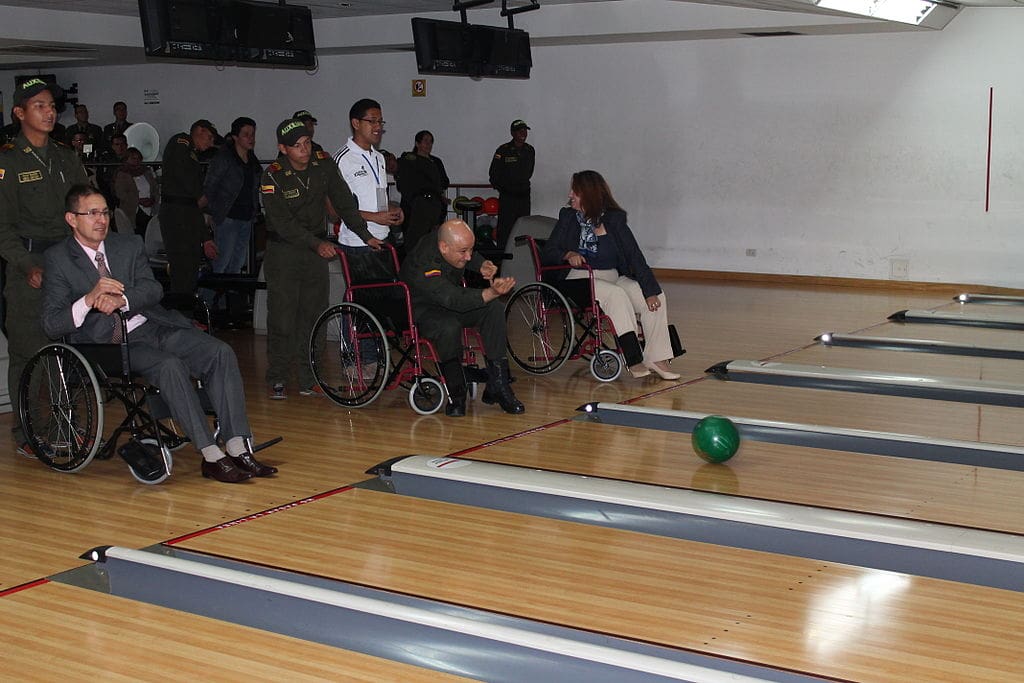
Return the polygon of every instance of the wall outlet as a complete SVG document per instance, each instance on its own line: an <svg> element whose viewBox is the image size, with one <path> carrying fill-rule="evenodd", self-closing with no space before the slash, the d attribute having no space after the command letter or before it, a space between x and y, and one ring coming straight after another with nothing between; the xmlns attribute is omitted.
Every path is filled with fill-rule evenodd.
<svg viewBox="0 0 1024 683"><path fill-rule="evenodd" d="M747 248L745 252L746 256L749 257L756 257L757 255L757 249L755 248Z"/></svg>
<svg viewBox="0 0 1024 683"><path fill-rule="evenodd" d="M890 279L897 280L908 280L909 276L910 260L905 258L890 258Z"/></svg>

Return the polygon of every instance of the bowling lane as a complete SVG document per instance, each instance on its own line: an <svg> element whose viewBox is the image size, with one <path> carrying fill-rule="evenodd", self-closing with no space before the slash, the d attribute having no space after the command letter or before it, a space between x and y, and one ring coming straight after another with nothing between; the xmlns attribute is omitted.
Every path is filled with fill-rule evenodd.
<svg viewBox="0 0 1024 683"><path fill-rule="evenodd" d="M1024 349L1024 332L1019 331L946 325L919 324L886 322L863 331L865 335L942 341L952 343L1015 349Z"/></svg>
<svg viewBox="0 0 1024 683"><path fill-rule="evenodd" d="M1024 433L1020 430L1021 409L1016 408L903 397L725 381L708 378L679 388L635 401L632 405L682 410L859 429L921 435L926 437L987 442L1024 446Z"/></svg>
<svg viewBox="0 0 1024 683"><path fill-rule="evenodd" d="M467 453L465 457L484 461L644 483L708 491L1018 533L1024 533L1024 507L1019 502L1019 493L1024 487L1024 473L746 440L732 459L721 465L706 464L693 453L688 434L583 422L572 422Z"/></svg>
<svg viewBox="0 0 1024 683"><path fill-rule="evenodd" d="M1024 677L1022 613L1024 594L656 536L356 489L187 540L182 547L403 593L661 645L845 680L872 681L1015 680ZM286 544L285 556L275 551Z"/></svg>
<svg viewBox="0 0 1024 683"><path fill-rule="evenodd" d="M1024 361L1018 360L885 350L815 345L775 359L783 362L870 371L878 371L919 376L942 377L1012 383L1024 385Z"/></svg>
<svg viewBox="0 0 1024 683"><path fill-rule="evenodd" d="M0 597L0 628L5 634L3 664L9 680L120 680L273 681L310 681L339 680L378 683L382 681L425 682L469 680L349 651L58 583L50 582Z"/></svg>

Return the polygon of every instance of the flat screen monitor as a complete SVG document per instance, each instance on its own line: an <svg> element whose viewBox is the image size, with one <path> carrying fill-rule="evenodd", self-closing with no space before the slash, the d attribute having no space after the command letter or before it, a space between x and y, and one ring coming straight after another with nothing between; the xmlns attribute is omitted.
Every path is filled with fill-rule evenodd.
<svg viewBox="0 0 1024 683"><path fill-rule="evenodd" d="M473 31L473 55L471 59L471 75L510 78L529 78L532 62L529 34L522 30L478 25L471 27Z"/></svg>
<svg viewBox="0 0 1024 683"><path fill-rule="evenodd" d="M414 44L418 70L422 74L436 73L441 74L465 75L469 74L469 60L472 53L472 37L469 26L458 22L444 21L422 18L412 18L412 24Z"/></svg>
<svg viewBox="0 0 1024 683"><path fill-rule="evenodd" d="M311 10L306 7L276 4L251 0L236 0L233 11L239 45L239 60L308 67L315 66L315 45Z"/></svg>
<svg viewBox="0 0 1024 683"><path fill-rule="evenodd" d="M228 3L224 0L138 0L145 48L147 56L229 61L234 58L234 41L231 28L225 20Z"/></svg>

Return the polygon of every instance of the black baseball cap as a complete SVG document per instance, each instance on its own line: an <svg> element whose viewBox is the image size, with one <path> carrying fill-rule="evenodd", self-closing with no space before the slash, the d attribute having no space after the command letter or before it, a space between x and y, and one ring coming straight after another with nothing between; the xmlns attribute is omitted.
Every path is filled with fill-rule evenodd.
<svg viewBox="0 0 1024 683"><path fill-rule="evenodd" d="M510 126L510 130L514 132L514 131L522 129L530 130L530 128L525 121L520 119L517 119L512 122Z"/></svg>
<svg viewBox="0 0 1024 683"><path fill-rule="evenodd" d="M293 146L303 137L309 137L309 133L301 119L292 117L283 121L276 127L276 134L278 143L288 146Z"/></svg>
<svg viewBox="0 0 1024 683"><path fill-rule="evenodd" d="M314 124L318 123L317 119L307 110L299 110L294 113L292 118L297 119L303 120L310 119Z"/></svg>
<svg viewBox="0 0 1024 683"><path fill-rule="evenodd" d="M24 107L25 102L47 89L56 100L63 96L63 90L58 85L46 82L39 78L32 78L24 82L16 87L14 95L14 106L20 107Z"/></svg>

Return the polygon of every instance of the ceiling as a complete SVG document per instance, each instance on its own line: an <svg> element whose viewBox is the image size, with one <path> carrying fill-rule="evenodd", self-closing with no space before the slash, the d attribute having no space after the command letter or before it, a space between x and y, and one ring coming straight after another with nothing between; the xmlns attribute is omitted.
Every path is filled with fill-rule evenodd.
<svg viewBox="0 0 1024 683"><path fill-rule="evenodd" d="M557 45L593 42L643 42L653 40L696 40L722 38L747 38L760 35L823 35L849 33L914 30L906 25L868 20L852 23L823 22L815 25L801 20L798 26L788 26L785 18L793 13L839 16L848 16L815 7L812 0L672 0L672 1L737 7L780 12L780 22L765 34L747 32L734 28L705 28L698 30L674 30L670 27L654 33L630 33L570 36L532 36L533 45ZM63 34L46 41L18 39L15 27L0 28L0 69L39 68L62 66L142 63L146 59L141 47L115 47L93 43L87 39ZM315 19L342 18L396 14L452 13L453 0L291 0L292 4L310 6ZM139 0L0 0L0 15L5 7L83 13L99 15L139 16ZM969 7L1024 7L1024 0L956 0L957 5ZM539 0L541 5L567 5L615 0ZM324 50L321 54L339 54L351 51L374 51L364 48ZM378 46L381 50L412 49L411 40L409 45ZM509 0L509 6L527 5L529 0ZM489 8L500 7L497 0Z"/></svg>

